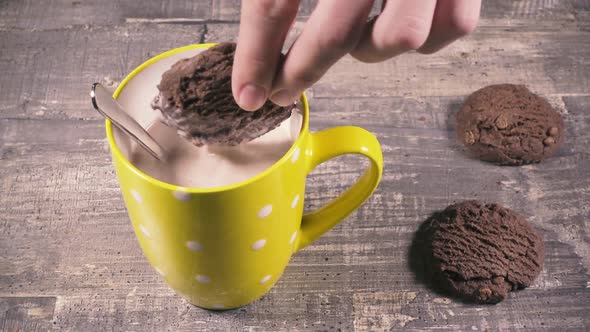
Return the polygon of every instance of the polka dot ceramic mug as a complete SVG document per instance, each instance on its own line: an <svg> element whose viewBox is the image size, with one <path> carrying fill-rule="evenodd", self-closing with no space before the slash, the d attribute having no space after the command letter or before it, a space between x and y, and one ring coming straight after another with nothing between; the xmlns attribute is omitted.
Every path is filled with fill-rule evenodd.
<svg viewBox="0 0 590 332"><path fill-rule="evenodd" d="M308 127L309 111L306 96L302 95L303 121L299 135L293 145L280 160L257 176L229 186L207 189L181 187L160 181L142 172L133 165L128 159L129 144L118 130L106 120L106 131L116 171L131 222L142 250L152 266L173 289L191 303L208 309L230 309L248 304L265 294L281 276L293 253L309 244L342 220L370 196L380 181L383 166L382 153L377 139L366 130L356 127L338 127L311 134ZM349 190L317 211L303 215L306 176L318 164L342 154L361 154L371 161L364 174ZM120 85L113 96L141 123L146 125L145 114L153 114L149 107L150 99L157 94L156 86L163 72L179 59L189 57L213 45L201 44L176 49L157 56L138 67Z"/></svg>

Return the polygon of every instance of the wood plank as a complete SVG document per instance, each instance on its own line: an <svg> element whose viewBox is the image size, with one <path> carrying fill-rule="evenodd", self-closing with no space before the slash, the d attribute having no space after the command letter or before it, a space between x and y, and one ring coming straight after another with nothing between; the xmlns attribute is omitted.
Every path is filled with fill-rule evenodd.
<svg viewBox="0 0 590 332"><path fill-rule="evenodd" d="M345 57L330 69L329 73L310 89L315 97L332 97L336 98L355 97L409 96L452 96L467 95L475 89L486 85L507 82L526 85L543 94L587 94L590 89L590 33L580 32L577 26L558 26L551 24L525 27L528 21L513 22L515 21L489 20L483 22L477 32L471 36L457 42L441 52L428 56L411 53L375 65L359 63L350 57Z"/></svg>
<svg viewBox="0 0 590 332"><path fill-rule="evenodd" d="M551 22L536 22L532 25L526 20L491 19L483 20L477 33L456 43L439 53L427 56L411 53L377 64L363 64L350 57L345 57L339 62L317 83L308 92L318 98L378 97L391 96L456 96L467 95L475 89L489 84L509 82L525 84L542 94L587 94L589 90L590 66L587 59L590 58L590 34L581 30L577 21L563 22L557 25ZM206 40L213 42L237 35L237 25L210 25ZM286 45L290 45L303 27L303 22L297 22L290 33ZM531 43L530 40L543 40L543 42ZM349 82L360 82L353 85Z"/></svg>
<svg viewBox="0 0 590 332"><path fill-rule="evenodd" d="M17 1L0 1L0 30L25 30L30 31L63 29L75 26L109 26L123 23L128 20L132 21L137 18L150 19L188 18L196 20L206 20L210 18L211 10L211 1L199 1L157 0L135 1L106 0L96 1L72 0L49 0L45 1L27 0Z"/></svg>
<svg viewBox="0 0 590 332"><path fill-rule="evenodd" d="M49 331L53 326L52 321L54 313L56 297L0 297L0 330L5 331Z"/></svg>
<svg viewBox="0 0 590 332"><path fill-rule="evenodd" d="M534 90L544 95L565 95L588 94L590 90L590 37L573 23L557 28L550 24L530 26L527 21L500 21L485 21L486 26L473 36L459 42L442 52L429 56L409 54L375 65L361 64L346 56L321 80L309 90L309 94L319 98L381 97L392 96L463 96L484 85L509 81L528 85ZM207 34L203 25L153 24L128 24L128 25L103 28L74 27L63 31L0 31L0 70L5 74L0 77L0 118L69 118L98 119L98 115L88 111L88 86L95 81L101 81L115 87L129 71L148 58L171 48L202 41L211 42L233 39L237 33L237 25L209 24ZM299 21L288 38L291 42L303 25ZM510 31L497 32L499 27L510 28ZM531 43L533 39L544 42Z"/></svg>
<svg viewBox="0 0 590 332"><path fill-rule="evenodd" d="M517 294L520 300L520 306L510 304L514 299L495 306L478 306L457 304L446 298L438 297L423 292L397 291L380 292L376 291L350 293L345 289L336 294L320 291L309 293L289 292L288 297L280 301L269 300L276 295L274 290L258 302L245 308L223 312L210 312L188 305L184 301L162 295L133 295L133 289L128 297L114 300L98 296L93 299L94 308L87 307L89 301L79 297L61 297L56 310L56 328L78 330L106 329L114 326L128 331L159 331L169 329L176 331L197 331L260 330L287 331L299 330L384 331L404 328L410 331L467 331L472 330L487 331L507 331L516 329L528 331L536 331L566 326L569 331L584 331L589 322L580 304L590 300L589 292L572 291L570 297L562 299L563 294L548 294L544 292L524 291ZM353 306L353 316L342 310L344 306ZM295 318L278 315L278 311L286 313ZM549 310L538 311L542 306ZM144 308L151 309L147 315Z"/></svg>
<svg viewBox="0 0 590 332"><path fill-rule="evenodd" d="M526 0L520 1L500 0L498 1L482 1L482 13L483 17L494 17L498 18L503 17L531 17L547 19L551 19L573 15L578 11L583 10L588 10L590 7L590 1L586 0Z"/></svg>
<svg viewBox="0 0 590 332"><path fill-rule="evenodd" d="M576 15L577 12L590 9L590 1L586 0L521 0L517 1L511 0L484 1L482 3L481 17L486 18L530 18L559 19L570 18ZM227 21L239 21L241 0L221 0L219 1L214 1L212 9L212 18ZM307 19L312 12L318 0L302 0L298 15L298 19L303 20ZM382 4L382 0L375 0L372 13L377 14Z"/></svg>
<svg viewBox="0 0 590 332"><path fill-rule="evenodd" d="M410 292L370 292L366 293L356 293L354 298L355 314L360 314L359 318L354 320L356 331L388 331L400 329L415 331L499 331L523 330L537 331L554 326L566 326L575 331L584 331L587 321L583 316L581 308L575 309L577 300L570 299L564 303L559 300L554 302L555 298L551 295L547 294L543 297L545 305L556 303L556 307L552 308L549 312L539 315L528 305L539 301L536 294L521 292L517 295L527 309L517 310L507 302L494 306L477 306L459 305L449 302L447 298L435 297L420 293ZM559 315L576 309L576 316L564 318ZM579 300L588 302L588 293L579 293ZM437 322L435 326L423 323L424 321Z"/></svg>
<svg viewBox="0 0 590 332"><path fill-rule="evenodd" d="M107 0L99 1L59 0L51 0L39 2L32 0L0 1L0 29L50 30L79 25L111 25L132 22L144 21L151 22L209 22L213 21L238 22L241 4L241 0L218 0L214 1L204 0L199 1L189 0L155 0L133 1ZM588 10L590 5L588 0L523 0L519 1L505 0L483 1L482 18L521 18L566 19ZM298 20L307 20L318 0L302 0L298 16ZM381 0L375 0L373 13L377 13L381 5Z"/></svg>
<svg viewBox="0 0 590 332"><path fill-rule="evenodd" d="M238 22L240 17L241 5L241 0L221 0L219 1L214 1L212 9L212 18L226 22ZM317 5L317 0L301 0L296 20L300 21L304 21L308 19ZM373 4L373 8L371 12L372 15L379 13L382 6L383 0L375 0Z"/></svg>
<svg viewBox="0 0 590 332"><path fill-rule="evenodd" d="M89 91L92 82L101 81L113 90L126 75L141 63L154 56L170 49L199 42L205 33L204 26L186 26L170 24L132 24L123 26L107 27L74 27L63 30L51 30L34 32L22 31L0 31L0 70L3 74L0 78L0 118L52 118L99 119L100 115L90 108Z"/></svg>
<svg viewBox="0 0 590 332"><path fill-rule="evenodd" d="M220 20L234 22L238 22L240 17L241 4L242 0L221 0L217 1L214 1L212 5L212 18ZM317 4L317 0L301 0L300 7L297 16L298 19L307 19Z"/></svg>
<svg viewBox="0 0 590 332"><path fill-rule="evenodd" d="M241 0L200 1L188 0L156 0L134 1L105 0L101 1L53 0L38 2L31 0L5 2L0 2L0 30L51 30L71 27L76 25L99 26L105 26L121 24L125 22L133 23L142 22L149 22L153 23L162 22L185 24L217 22L218 21L238 23L241 6ZM307 20L318 0L302 0L297 17L301 20ZM380 8L382 0L377 0L374 5L375 9Z"/></svg>

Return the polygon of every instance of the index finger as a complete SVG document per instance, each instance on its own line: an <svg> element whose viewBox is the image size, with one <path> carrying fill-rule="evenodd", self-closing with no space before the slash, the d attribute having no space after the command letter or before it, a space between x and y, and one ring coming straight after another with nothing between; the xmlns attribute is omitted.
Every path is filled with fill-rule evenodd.
<svg viewBox="0 0 590 332"><path fill-rule="evenodd" d="M355 48L373 4L374 0L321 0L317 5L307 22L302 32L291 47L275 79L271 99L276 105L287 106L297 99L302 91L310 86L321 78L335 62Z"/></svg>
<svg viewBox="0 0 590 332"><path fill-rule="evenodd" d="M252 111L259 109L267 100L281 55L281 50L288 31L296 15L300 0L242 0L242 6L239 33L232 74L232 90L235 100L242 109Z"/></svg>

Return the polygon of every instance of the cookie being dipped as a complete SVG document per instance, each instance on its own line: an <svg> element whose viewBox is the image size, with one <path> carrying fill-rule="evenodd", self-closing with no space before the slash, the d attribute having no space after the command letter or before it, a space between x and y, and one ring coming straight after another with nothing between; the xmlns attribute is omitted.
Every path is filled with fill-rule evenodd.
<svg viewBox="0 0 590 332"><path fill-rule="evenodd" d="M236 104L232 94L231 83L231 76L236 45L232 43L222 43L208 49L191 58L180 60L164 73L158 87L159 93L152 102L152 108L160 112L164 123L175 129L179 135L185 138L197 146L202 146L206 144L232 146L255 139L277 127L285 120L290 117L294 106L282 107L268 101L258 110L253 112L243 110Z"/></svg>

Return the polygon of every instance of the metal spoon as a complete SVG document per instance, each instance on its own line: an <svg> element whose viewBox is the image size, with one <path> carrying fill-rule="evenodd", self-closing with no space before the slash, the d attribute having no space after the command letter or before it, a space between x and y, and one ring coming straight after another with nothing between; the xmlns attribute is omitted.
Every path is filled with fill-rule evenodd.
<svg viewBox="0 0 590 332"><path fill-rule="evenodd" d="M123 110L122 106L112 97L110 92L100 83L94 83L91 90L90 94L93 106L97 111L109 120L120 129L126 133L155 158L161 161L165 161L166 157L166 152L152 137L142 126Z"/></svg>

